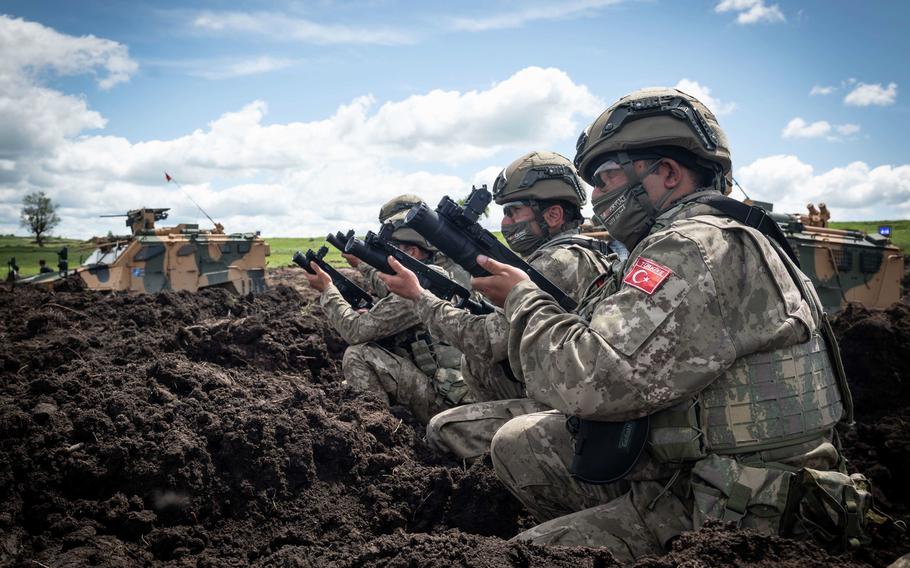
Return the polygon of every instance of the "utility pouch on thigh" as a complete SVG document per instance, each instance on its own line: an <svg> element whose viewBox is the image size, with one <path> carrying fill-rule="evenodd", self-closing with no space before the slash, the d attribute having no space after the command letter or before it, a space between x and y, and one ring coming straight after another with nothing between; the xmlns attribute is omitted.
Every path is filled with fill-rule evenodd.
<svg viewBox="0 0 910 568"><path fill-rule="evenodd" d="M787 517L781 533L787 536L809 534L835 549L855 548L869 543L871 539L867 531L868 523L883 524L895 521L874 508L870 482L861 474L846 475L836 471L825 471L803 468L795 477L792 484ZM905 530L906 526L897 521L897 528Z"/></svg>
<svg viewBox="0 0 910 568"><path fill-rule="evenodd" d="M778 534L787 507L790 483L795 474L791 471L774 467L754 467L742 465L733 458L716 455L711 455L696 463L691 472L691 485L693 492L693 525L696 529L702 527L706 519L717 519L728 522L735 522L737 526L755 529L766 534Z"/></svg>
<svg viewBox="0 0 910 568"><path fill-rule="evenodd" d="M572 476L584 482L595 484L607 484L622 478L629 473L637 462L647 442L650 423L650 417L646 416L635 420L624 422L603 422L586 420L575 417L569 417L565 425L574 439L573 457L569 470Z"/></svg>
<svg viewBox="0 0 910 568"><path fill-rule="evenodd" d="M474 398L469 396L469 389L461 375L456 369L444 368L439 368L434 375L434 387L437 393L443 400L446 405L451 407L472 402Z"/></svg>

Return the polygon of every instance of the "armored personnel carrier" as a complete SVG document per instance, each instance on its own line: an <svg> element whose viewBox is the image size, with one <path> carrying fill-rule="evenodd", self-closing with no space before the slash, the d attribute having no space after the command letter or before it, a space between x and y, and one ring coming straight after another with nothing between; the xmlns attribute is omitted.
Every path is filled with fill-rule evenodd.
<svg viewBox="0 0 910 568"><path fill-rule="evenodd" d="M799 258L802 270L813 282L827 313L835 313L844 308L847 302L856 302L871 308L885 308L901 298L901 279L904 273L904 257L900 249L885 236L853 230L834 229L827 226L829 216L823 203L817 209L810 203L808 207L809 215L774 213L772 203L746 200L751 204L761 207L778 223Z"/></svg>
<svg viewBox="0 0 910 568"><path fill-rule="evenodd" d="M225 234L222 226L218 223L213 230L200 230L197 224L180 224L173 227L155 228L156 222L167 218L167 208L142 208L129 211L125 214L108 216L125 216L132 235L120 237L112 236L94 239L97 247L75 271L89 289L146 293L153 293L163 290L186 290L194 292L202 288L217 286L229 288L240 294L257 293L265 289L265 259L270 253L269 245L256 233ZM38 275L21 282L50 285L67 274L67 251L60 250L59 272Z"/></svg>

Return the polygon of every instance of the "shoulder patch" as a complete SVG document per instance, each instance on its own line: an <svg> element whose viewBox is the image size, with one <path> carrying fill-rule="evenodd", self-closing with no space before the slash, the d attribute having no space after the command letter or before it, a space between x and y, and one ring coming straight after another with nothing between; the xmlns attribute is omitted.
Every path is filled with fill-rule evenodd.
<svg viewBox="0 0 910 568"><path fill-rule="evenodd" d="M624 278L623 282L650 295L654 293L657 289L672 273L670 269L651 260L639 256Z"/></svg>

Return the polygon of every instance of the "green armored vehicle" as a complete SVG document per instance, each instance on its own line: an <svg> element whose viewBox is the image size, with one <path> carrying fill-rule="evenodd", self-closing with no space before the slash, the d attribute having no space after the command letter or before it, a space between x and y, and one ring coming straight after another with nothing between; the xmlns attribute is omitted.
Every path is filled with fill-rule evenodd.
<svg viewBox="0 0 910 568"><path fill-rule="evenodd" d="M847 302L856 302L871 308L885 308L901 298L901 279L904 273L904 257L900 249L891 243L889 237L852 230L842 230L827 227L828 214L824 204L820 204L820 210L809 204L809 215L774 213L772 204L758 201L750 201L755 205L763 208L780 226L799 258L803 272L812 280L827 312L834 313L844 308Z"/></svg>
<svg viewBox="0 0 910 568"><path fill-rule="evenodd" d="M265 288L265 259L270 253L269 245L256 233L225 234L222 226L217 223L214 230L200 230L197 224L181 224L174 227L155 229L155 222L167 218L167 208L143 208L128 211L125 215L108 216L127 216L126 224L133 231L130 236L95 238L96 248L82 264L74 270L90 289L150 293L166 290L186 290L194 292L201 288L217 286L228 288L242 294L262 292ZM61 251L60 271L50 274L41 274L22 281L27 283L50 285L67 273L66 251Z"/></svg>

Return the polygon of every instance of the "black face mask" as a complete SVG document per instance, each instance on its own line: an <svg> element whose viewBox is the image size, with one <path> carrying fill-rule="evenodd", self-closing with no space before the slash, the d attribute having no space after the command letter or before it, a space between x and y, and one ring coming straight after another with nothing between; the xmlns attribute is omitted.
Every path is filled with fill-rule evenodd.
<svg viewBox="0 0 910 568"><path fill-rule="evenodd" d="M539 235L533 232L531 224L537 220L531 220L516 222L501 228L504 237L512 250L520 255L525 256L536 250L549 239L549 235L547 231L541 231Z"/></svg>

